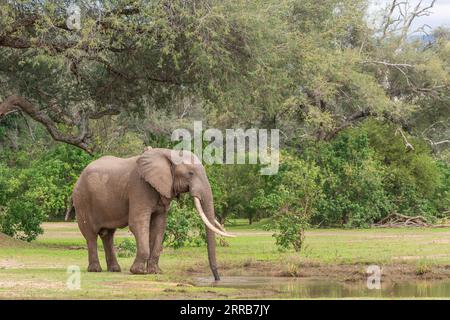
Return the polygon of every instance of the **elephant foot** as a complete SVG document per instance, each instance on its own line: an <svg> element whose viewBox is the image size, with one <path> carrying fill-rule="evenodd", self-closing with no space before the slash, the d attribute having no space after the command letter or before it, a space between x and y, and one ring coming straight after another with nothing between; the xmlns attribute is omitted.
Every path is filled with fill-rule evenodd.
<svg viewBox="0 0 450 320"><path fill-rule="evenodd" d="M90 272L102 272L102 269L99 263L92 263L90 264L89 265L87 271Z"/></svg>
<svg viewBox="0 0 450 320"><path fill-rule="evenodd" d="M151 274L162 274L163 272L159 267L158 265L150 265L149 263L148 269L148 273Z"/></svg>
<svg viewBox="0 0 450 320"><path fill-rule="evenodd" d="M146 274L147 272L147 264L144 262L134 262L131 268L130 267L130 272L134 274Z"/></svg>
<svg viewBox="0 0 450 320"><path fill-rule="evenodd" d="M108 267L108 272L121 272L121 269L119 265L117 264L109 266Z"/></svg>

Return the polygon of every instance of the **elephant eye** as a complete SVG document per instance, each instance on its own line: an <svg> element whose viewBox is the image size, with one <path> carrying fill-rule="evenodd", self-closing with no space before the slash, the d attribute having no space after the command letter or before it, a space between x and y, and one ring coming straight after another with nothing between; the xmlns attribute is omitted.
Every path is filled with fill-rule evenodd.
<svg viewBox="0 0 450 320"><path fill-rule="evenodd" d="M194 174L194 172L190 171L188 172L189 176L193 176Z"/></svg>

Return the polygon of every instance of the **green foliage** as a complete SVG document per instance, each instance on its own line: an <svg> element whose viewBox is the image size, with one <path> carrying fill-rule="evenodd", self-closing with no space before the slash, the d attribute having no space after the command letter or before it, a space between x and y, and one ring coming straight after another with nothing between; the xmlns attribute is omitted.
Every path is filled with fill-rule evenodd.
<svg viewBox="0 0 450 320"><path fill-rule="evenodd" d="M409 141L413 144L414 150L407 150L402 137L394 126L374 121L368 121L359 127L344 131L332 142L307 151L309 158L313 158L322 169L324 195L318 203L318 209L312 220L314 224L324 226L340 226L355 227L368 226L372 223L379 220L391 212L396 212L407 215L422 215L432 220L440 215L448 205L448 196L449 184L445 182L448 164L439 163L431 157L429 150L422 140L408 137Z"/></svg>
<svg viewBox="0 0 450 320"><path fill-rule="evenodd" d="M205 238L204 225L195 209L192 207L192 203L188 204L189 198L182 197L184 198L179 201L173 201L169 210L169 212L166 231L164 237L164 245L175 249L186 246L199 246L205 243Z"/></svg>
<svg viewBox="0 0 450 320"><path fill-rule="evenodd" d="M123 113L117 120L127 127L132 116L147 117L149 111L162 110L168 113L175 111L185 98L198 99L203 104L217 105L231 98L239 102L238 97L228 93L239 88L253 63L250 46L253 41L253 27L245 23L245 19L237 15L236 4L205 0L191 2L181 1L103 1L99 3L76 2L81 11L81 30L67 30L66 24L68 3L64 2L43 2L31 0L24 0L17 4L6 2L1 4L0 37L9 39L0 43L0 101L13 92L24 96L58 124L64 124L66 128L58 128L66 134L79 129L83 113L94 123L99 111L117 110L112 114ZM102 142L92 138L92 144L100 147ZM50 104L55 108L51 112L46 107ZM144 130L150 132L156 127L152 126Z"/></svg>
<svg viewBox="0 0 450 320"><path fill-rule="evenodd" d="M126 258L135 256L137 250L136 243L134 238L126 238L118 244L116 248L117 254L120 257Z"/></svg>
<svg viewBox="0 0 450 320"><path fill-rule="evenodd" d="M62 218L67 208L73 186L79 174L92 158L79 149L65 145L60 145L34 159L28 159L29 163L25 166L8 167L4 164L0 164L0 209L0 231L11 236L24 240L30 241L36 238L43 231L40 227L41 222L48 219ZM18 152L18 158L26 157L26 151Z"/></svg>
<svg viewBox="0 0 450 320"><path fill-rule="evenodd" d="M273 216L273 224L268 226L268 229L276 230L274 236L280 249L286 249L293 247L295 251L300 251L303 245L305 228L309 226L310 218L314 213L316 209L316 202L321 197L320 170L317 166L288 153L283 153L281 159L281 166L279 174L277 178L277 185L266 198L265 196L254 199L253 204L270 211Z"/></svg>
<svg viewBox="0 0 450 320"><path fill-rule="evenodd" d="M423 140L409 136L407 137L409 142L414 146L414 150L408 151L405 147L403 139L398 133L397 129L392 125L387 123L381 124L374 121L368 121L361 128L368 136L370 141L370 145L374 150L378 159L385 167L386 174L385 179L385 188L390 197L396 211L406 215L422 215L432 218L440 215L443 211L446 201L448 209L448 198L446 198L446 193L450 189L450 185L445 182L445 177L448 172L448 164L438 163L432 156L429 148Z"/></svg>
<svg viewBox="0 0 450 320"><path fill-rule="evenodd" d="M213 193L216 215L223 221L229 217L234 217L247 218L250 224L266 216L263 211L259 211L252 204L252 199L260 192L266 188L266 181L264 177L260 175L260 165L252 164L241 165L237 164L230 164L228 165L212 165L207 168L208 175Z"/></svg>
<svg viewBox="0 0 450 320"><path fill-rule="evenodd" d="M442 175L442 184L438 187L434 196L434 202L435 206L440 213L444 214L445 212L449 213L450 203L450 163L442 162L438 162L438 166Z"/></svg>
<svg viewBox="0 0 450 320"><path fill-rule="evenodd" d="M322 169L323 181L323 196L318 203L317 211L313 218L314 223L320 225L342 225L350 227L366 226L387 214L391 209L391 204L388 196L384 188L384 178L386 174L383 167L376 159L373 151L369 146L369 139L365 133L358 133L344 132L329 144L321 146L317 153L317 161Z"/></svg>

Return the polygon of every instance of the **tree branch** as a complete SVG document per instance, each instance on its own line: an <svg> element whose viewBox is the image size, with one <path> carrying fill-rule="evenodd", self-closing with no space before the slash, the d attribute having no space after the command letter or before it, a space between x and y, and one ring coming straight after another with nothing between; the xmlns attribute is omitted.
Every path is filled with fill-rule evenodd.
<svg viewBox="0 0 450 320"><path fill-rule="evenodd" d="M97 112L89 114L89 119L99 119L105 116L110 115L116 115L120 114L120 110L115 108L110 108Z"/></svg>
<svg viewBox="0 0 450 320"><path fill-rule="evenodd" d="M360 62L363 64L379 64L383 65L387 67L392 67L398 70L404 77L408 85L409 86L413 86L408 75L404 69L402 68L415 68L415 66L410 64L404 63L393 63L384 61L370 60L365 60Z"/></svg>
<svg viewBox="0 0 450 320"><path fill-rule="evenodd" d="M410 64L404 63L393 63L384 61L370 60L365 60L360 62L363 64L381 64L386 66L395 67L400 67L415 68L415 66Z"/></svg>
<svg viewBox="0 0 450 320"><path fill-rule="evenodd" d="M444 140L436 142L431 141L431 144L435 146L436 145L444 144L446 143L450 143L450 139L446 140Z"/></svg>
<svg viewBox="0 0 450 320"><path fill-rule="evenodd" d="M395 18L395 19L392 17L394 12L396 8L400 6L401 3L398 3L397 0L393 0L388 11L388 12L385 17L385 22L382 28L383 29L382 34L381 40L385 39L388 33L388 29L391 28L389 27L400 20L400 18Z"/></svg>
<svg viewBox="0 0 450 320"><path fill-rule="evenodd" d="M76 41L61 40L57 41L54 40L59 37L54 37L45 40L41 38L38 44L31 43L26 37L20 37L14 34L22 28L29 28L33 27L43 19L43 16L38 14L37 11L32 13L26 12L17 12L17 14L22 16L22 18L18 19L13 23L11 28L7 30L0 30L0 46L18 49L27 49L35 46L40 47L48 47L58 52L62 52L80 45L80 43ZM140 13L140 9L132 6L123 6L104 13L94 22L104 30L109 29L119 31L115 25L107 19L113 16L128 16L138 14ZM67 26L65 19L58 17L45 17L46 22L50 24L54 29L60 29L65 34L76 31ZM109 47L105 47L104 49L116 52L124 51L119 48ZM137 32L141 33L146 32L142 29L138 28ZM88 46L82 48L85 52L89 50ZM106 20L102 18L107 18Z"/></svg>
<svg viewBox="0 0 450 320"><path fill-rule="evenodd" d="M403 141L405 145L405 148L407 151L414 150L414 148L412 144L408 141L406 136L401 128L398 128L395 133L396 136L399 132L401 134Z"/></svg>
<svg viewBox="0 0 450 320"><path fill-rule="evenodd" d="M64 142L79 148L92 155L92 151L89 146L87 141L88 139L88 125L86 116L81 118L79 125L79 132L78 136L66 135L59 131L54 123L49 116L39 110L30 102L26 99L18 95L11 95L2 102L0 104L0 119L11 112L11 111L20 110L29 115L34 120L43 124L46 129L55 141Z"/></svg>
<svg viewBox="0 0 450 320"><path fill-rule="evenodd" d="M330 132L325 136L325 140L328 141L333 139L338 133L351 125L355 122L365 118L370 115L370 112L366 110L360 110L356 112L355 112L345 119L344 123Z"/></svg>
<svg viewBox="0 0 450 320"><path fill-rule="evenodd" d="M432 8L437 0L432 0L430 4L429 5L422 8L421 7L423 0L419 0L417 4L414 9L406 20L403 29L402 34L403 32L403 37L401 38L406 38L407 33L411 26L415 18L425 15L429 15L430 13L428 10Z"/></svg>

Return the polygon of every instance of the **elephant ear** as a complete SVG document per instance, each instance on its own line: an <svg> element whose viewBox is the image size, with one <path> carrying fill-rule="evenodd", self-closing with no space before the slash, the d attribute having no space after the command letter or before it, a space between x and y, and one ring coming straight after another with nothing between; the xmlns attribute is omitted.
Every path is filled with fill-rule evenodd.
<svg viewBox="0 0 450 320"><path fill-rule="evenodd" d="M142 154L137 160L137 164L138 172L142 178L148 182L152 186L162 195L167 198L172 198L173 181L173 177L171 168L172 164L165 154L157 149L150 149Z"/></svg>

